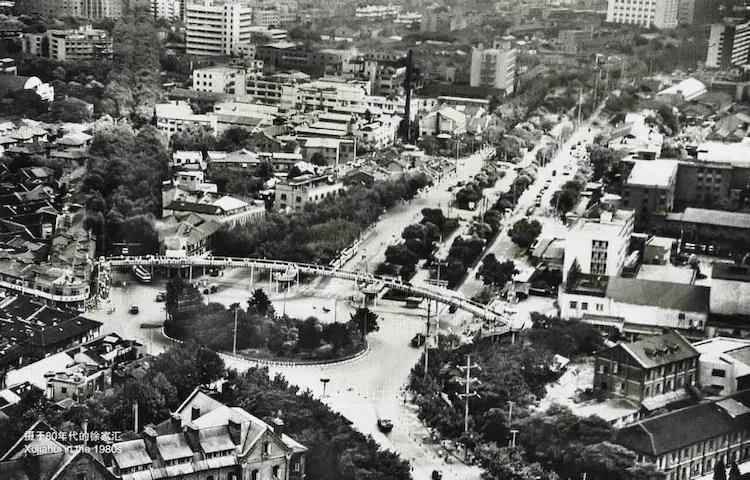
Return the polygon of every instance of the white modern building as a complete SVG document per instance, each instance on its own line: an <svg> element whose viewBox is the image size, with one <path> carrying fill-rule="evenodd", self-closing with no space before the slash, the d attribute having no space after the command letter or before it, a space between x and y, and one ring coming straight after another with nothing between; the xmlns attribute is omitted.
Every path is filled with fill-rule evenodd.
<svg viewBox="0 0 750 480"><path fill-rule="evenodd" d="M515 49L511 48L510 43L496 42L491 49L484 49L482 44L472 49L470 76L470 84L472 87L487 86L502 90L508 95L512 94L514 91L516 72L516 59L517 53Z"/></svg>
<svg viewBox="0 0 750 480"><path fill-rule="evenodd" d="M576 264L581 274L606 276L618 276L621 272L627 257L631 236L633 232L635 215L632 210L617 210L613 211L601 211L599 218L590 218L582 217L570 229L565 246L565 253L563 269L563 280L566 280L572 266Z"/></svg>
<svg viewBox="0 0 750 480"><path fill-rule="evenodd" d="M712 25L709 37L706 66L710 68L725 68L746 65L750 60L750 22L743 19L734 19L726 18L723 23Z"/></svg>
<svg viewBox="0 0 750 480"><path fill-rule="evenodd" d="M674 28L678 25L679 11L679 0L650 0L643 2L640 0L608 0L606 21L610 23L616 23L634 25L638 25L642 27L648 28L653 26L662 29L667 29Z"/></svg>
<svg viewBox="0 0 750 480"><path fill-rule="evenodd" d="M185 128L191 126L201 126L207 128L210 132L216 134L218 120L216 116L208 114L195 114L189 104L184 102L172 102L172 103L155 104L155 114L157 122L157 128L168 137L175 133L181 132Z"/></svg>
<svg viewBox="0 0 750 480"><path fill-rule="evenodd" d="M251 34L250 30L253 25L253 8L238 0L195 0L186 4L185 17L186 39L186 54L191 55L215 56L234 55L239 55L240 45L250 42Z"/></svg>
<svg viewBox="0 0 750 480"><path fill-rule="evenodd" d="M725 395L731 395L750 386L750 340L746 339L722 337L716 337L694 343L693 345L700 354L698 379L701 386L710 388L714 394Z"/></svg>
<svg viewBox="0 0 750 480"><path fill-rule="evenodd" d="M303 175L290 180L280 182L276 185L275 194L274 208L284 211L289 210L301 210L308 203L316 203L321 201L326 198L339 196L343 191L344 187L342 183L334 181L328 176Z"/></svg>

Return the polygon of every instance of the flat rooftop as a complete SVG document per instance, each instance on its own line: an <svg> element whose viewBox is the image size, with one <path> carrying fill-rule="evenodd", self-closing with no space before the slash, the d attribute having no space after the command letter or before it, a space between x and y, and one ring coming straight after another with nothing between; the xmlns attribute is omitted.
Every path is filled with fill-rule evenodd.
<svg viewBox="0 0 750 480"><path fill-rule="evenodd" d="M636 160L626 182L627 185L663 188L667 188L675 183L678 167L678 162L674 160L655 160L651 161L645 160Z"/></svg>
<svg viewBox="0 0 750 480"><path fill-rule="evenodd" d="M670 265L657 265L643 264L640 268L636 276L637 279L644 280L648 280L668 282L684 284L693 284L695 270L688 267L677 267Z"/></svg>

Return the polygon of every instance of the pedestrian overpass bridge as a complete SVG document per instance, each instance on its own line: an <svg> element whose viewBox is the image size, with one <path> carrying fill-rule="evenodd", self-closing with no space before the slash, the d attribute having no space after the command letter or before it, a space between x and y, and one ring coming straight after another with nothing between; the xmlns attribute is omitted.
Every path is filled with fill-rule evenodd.
<svg viewBox="0 0 750 480"><path fill-rule="evenodd" d="M214 268L219 267L250 268L254 277L254 271L268 271L271 277L274 273L284 276L296 270L298 282L300 273L305 274L350 280L358 283L379 284L392 289L403 292L409 296L420 297L439 302L471 314L473 316L484 321L486 326L483 330L484 335L498 336L511 332L510 323L504 315L493 310L486 306L462 297L457 292L435 286L416 286L395 277L334 268L322 265L253 258L208 256L204 257L173 257L149 255L150 256L122 256L100 257L97 264L101 267L130 267L135 266L181 268Z"/></svg>

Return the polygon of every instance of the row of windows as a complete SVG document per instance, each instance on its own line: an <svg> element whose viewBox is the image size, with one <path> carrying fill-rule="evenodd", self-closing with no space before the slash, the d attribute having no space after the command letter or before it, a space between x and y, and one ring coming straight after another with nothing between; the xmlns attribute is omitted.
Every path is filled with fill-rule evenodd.
<svg viewBox="0 0 750 480"><path fill-rule="evenodd" d="M589 309L589 303L587 302L581 302L580 307L581 310L586 311ZM594 305L596 311L600 312L603 311L603 304L598 303ZM570 308L573 309L578 309L578 302L576 301L571 301L570 304Z"/></svg>

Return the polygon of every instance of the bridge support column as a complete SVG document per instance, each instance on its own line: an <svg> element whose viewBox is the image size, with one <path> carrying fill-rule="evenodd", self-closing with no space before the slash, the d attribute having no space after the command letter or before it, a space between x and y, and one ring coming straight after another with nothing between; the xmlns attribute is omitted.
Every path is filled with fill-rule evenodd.
<svg viewBox="0 0 750 480"><path fill-rule="evenodd" d="M299 269L297 269L296 276L296 293L299 294L300 282L300 276Z"/></svg>
<svg viewBox="0 0 750 480"><path fill-rule="evenodd" d="M154 266L155 265L151 264L150 269L150 274L152 277L153 279L154 273Z"/></svg>
<svg viewBox="0 0 750 480"><path fill-rule="evenodd" d="M250 289L253 290L254 280L254 265L251 265L251 269L250 284Z"/></svg>
<svg viewBox="0 0 750 480"><path fill-rule="evenodd" d="M191 264L189 267L189 280L192 284L193 276L193 268Z"/></svg>
<svg viewBox="0 0 750 480"><path fill-rule="evenodd" d="M202 276L204 276L205 278L206 273L205 266L206 265L202 266Z"/></svg>

